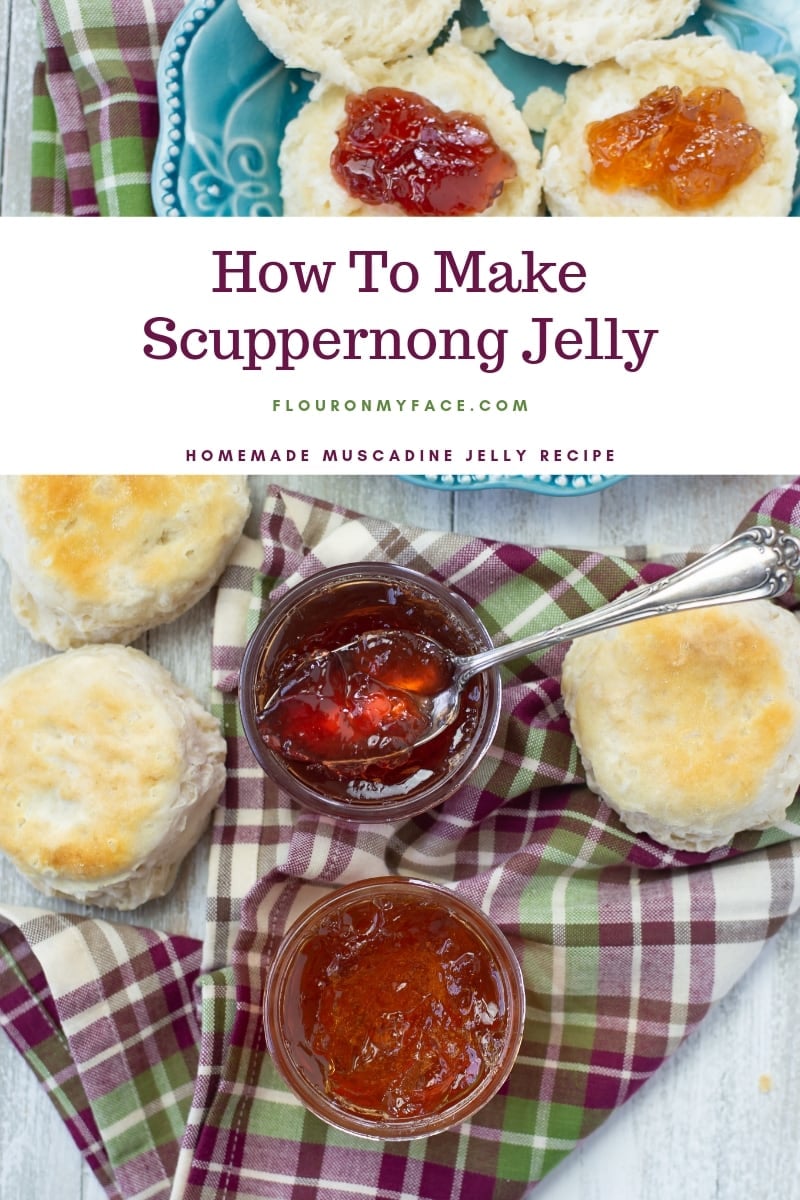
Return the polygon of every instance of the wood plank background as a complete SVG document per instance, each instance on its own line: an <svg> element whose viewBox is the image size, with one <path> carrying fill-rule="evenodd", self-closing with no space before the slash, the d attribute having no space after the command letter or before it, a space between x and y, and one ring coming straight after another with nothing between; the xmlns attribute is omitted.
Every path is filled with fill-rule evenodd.
<svg viewBox="0 0 800 1200"><path fill-rule="evenodd" d="M24 216L30 214L30 164L31 84L33 68L38 55L35 10L32 0L0 0L0 145L0 216Z"/></svg>

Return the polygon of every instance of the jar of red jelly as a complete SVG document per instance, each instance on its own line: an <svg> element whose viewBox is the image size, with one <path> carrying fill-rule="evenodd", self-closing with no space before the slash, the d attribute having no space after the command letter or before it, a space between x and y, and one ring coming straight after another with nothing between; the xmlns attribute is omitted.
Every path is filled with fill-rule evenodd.
<svg viewBox="0 0 800 1200"><path fill-rule="evenodd" d="M409 630L426 635L456 654L479 652L492 646L487 631L467 602L438 582L408 568L378 563L353 563L324 570L291 588L269 611L247 644L240 673L239 704L244 731L254 756L265 773L299 803L315 812L358 822L396 821L425 811L444 801L465 782L491 744L498 723L501 695L499 674L496 669L477 676L464 690L456 720L433 739L392 758L336 765L290 759L268 745L258 719L271 695L316 651L334 650L362 634L376 630Z"/></svg>
<svg viewBox="0 0 800 1200"><path fill-rule="evenodd" d="M303 913L280 944L267 977L264 1002L265 1031L269 1053L288 1085L312 1113L346 1133L384 1140L411 1140L444 1131L471 1117L497 1093L513 1067L522 1039L525 1015L524 983L518 960L501 930L481 911L445 886L394 875L342 886L317 901Z"/></svg>

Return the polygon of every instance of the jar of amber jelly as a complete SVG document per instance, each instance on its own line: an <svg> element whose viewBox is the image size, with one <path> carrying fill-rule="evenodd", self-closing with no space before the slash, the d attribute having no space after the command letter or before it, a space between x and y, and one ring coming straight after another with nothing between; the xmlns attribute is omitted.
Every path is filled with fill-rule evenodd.
<svg viewBox="0 0 800 1200"><path fill-rule="evenodd" d="M501 930L480 910L443 885L390 875L341 886L305 910L280 944L267 977L263 1008L268 1051L287 1084L312 1113L344 1132L382 1140L410 1140L442 1132L471 1117L495 1095L511 1072L521 1044L525 1014L525 993L519 962Z"/></svg>
<svg viewBox="0 0 800 1200"><path fill-rule="evenodd" d="M255 758L266 774L300 804L314 812L360 822L396 821L430 809L448 798L465 782L489 748L498 724L501 694L498 670L482 673L464 689L456 721L430 741L392 758L368 763L331 765L290 759L266 744L258 718L270 697L314 651L337 649L360 634L375 630L409 630L427 635L457 654L482 651L492 644L486 629L467 602L441 584L413 570L389 564L355 563L324 570L289 589L270 609L246 646L240 675L239 704L244 731Z"/></svg>

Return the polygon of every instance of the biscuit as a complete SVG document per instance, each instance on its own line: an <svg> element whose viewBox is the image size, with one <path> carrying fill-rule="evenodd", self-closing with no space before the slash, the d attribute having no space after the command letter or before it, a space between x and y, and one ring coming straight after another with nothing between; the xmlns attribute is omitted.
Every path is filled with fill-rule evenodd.
<svg viewBox="0 0 800 1200"><path fill-rule="evenodd" d="M506 182L500 195L481 216L538 215L541 204L541 183L538 151L509 91L479 56L454 41L430 54L406 59L387 69L378 82L383 86L419 93L445 111L462 110L483 118L496 144L514 159L517 176ZM403 215L392 205L371 206L350 195L332 176L330 161L338 130L345 119L346 90L336 86L321 86L286 129L279 156L284 214L290 216L390 216Z"/></svg>
<svg viewBox="0 0 800 1200"><path fill-rule="evenodd" d="M383 0L379 3L360 0L238 0L243 15L257 37L288 67L312 70L323 79L352 89L381 70L385 64L424 50L435 40L458 7L458 0Z"/></svg>
<svg viewBox="0 0 800 1200"><path fill-rule="evenodd" d="M36 639L59 651L91 642L132 642L144 631L178 617L205 594L217 580L241 534L250 506L247 482L244 476L21 476L0 478L0 552L11 569L11 606L17 618Z"/></svg>
<svg viewBox="0 0 800 1200"><path fill-rule="evenodd" d="M586 140L586 125L635 108L646 95L663 86L679 86L684 93L701 86L726 87L743 102L748 123L758 129L764 139L765 159L751 174L710 207L690 211L694 216L787 216L791 208L797 153L794 125L797 109L778 76L760 55L734 49L722 38L687 35L660 41L639 41L627 47L616 59L572 74L567 82L565 102L548 127L544 141L542 165L546 203L551 214L558 216L677 216L682 214L657 196L631 188L610 194L590 183L591 161Z"/></svg>
<svg viewBox="0 0 800 1200"><path fill-rule="evenodd" d="M665 37L679 28L699 6L699 0L639 0L634 4L621 0L482 0L492 29L514 50L552 62L579 65L592 65L614 56L632 41Z"/></svg>
<svg viewBox="0 0 800 1200"><path fill-rule="evenodd" d="M225 783L225 745L216 720L156 662L141 651L115 644L77 648L12 672L0 684L0 719L4 732L0 745L0 848L37 889L52 896L128 910L170 890L181 861L200 836Z"/></svg>
<svg viewBox="0 0 800 1200"><path fill-rule="evenodd" d="M605 800L633 832L645 832L663 845L700 852L724 845L741 830L763 828L782 819L800 784L800 624L795 616L764 599L655 617L580 638L570 646L563 665L562 686L565 707L584 766L588 786Z"/></svg>

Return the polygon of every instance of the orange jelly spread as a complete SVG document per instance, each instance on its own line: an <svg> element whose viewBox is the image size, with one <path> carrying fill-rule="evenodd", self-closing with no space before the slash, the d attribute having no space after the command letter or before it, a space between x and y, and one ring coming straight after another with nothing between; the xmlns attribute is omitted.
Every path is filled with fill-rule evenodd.
<svg viewBox="0 0 800 1200"><path fill-rule="evenodd" d="M419 94L395 88L375 87L362 94L350 94L345 101L346 118L337 135L337 143L330 158L333 175L351 196L368 205L395 204L409 215L458 216L484 212L500 194L505 182L516 177L516 167L512 158L496 144L484 122L479 117L460 111L446 112Z"/></svg>
<svg viewBox="0 0 800 1200"><path fill-rule="evenodd" d="M355 898L347 907L328 914L297 955L288 992L299 995L299 1004L287 1007L284 1020L297 1026L286 1030L298 1067L334 1104L350 1112L382 1120L403 1120L436 1114L467 1096L502 1057L508 1028L505 994L497 962L476 931L437 901L383 896Z"/></svg>
<svg viewBox="0 0 800 1200"><path fill-rule="evenodd" d="M646 95L636 108L587 125L586 136L592 163L591 182L602 190L613 193L624 188L635 188L657 196L675 210L690 211L710 207L728 194L730 190L749 176L764 159L763 137L759 131L747 123L744 105L728 88L698 87L684 95L678 86L664 86Z"/></svg>

